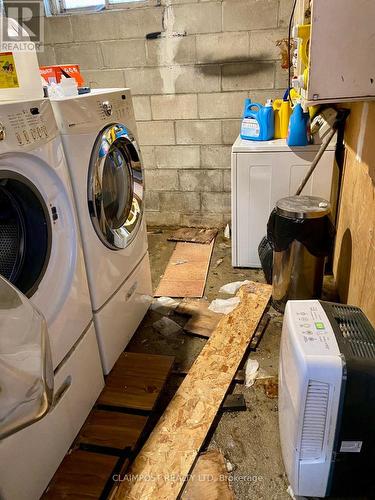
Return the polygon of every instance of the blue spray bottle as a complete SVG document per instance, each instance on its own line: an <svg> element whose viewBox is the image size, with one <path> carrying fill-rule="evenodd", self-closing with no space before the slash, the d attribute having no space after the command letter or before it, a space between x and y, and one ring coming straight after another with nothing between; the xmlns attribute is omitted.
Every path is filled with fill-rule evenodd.
<svg viewBox="0 0 375 500"><path fill-rule="evenodd" d="M265 141L273 139L274 135L274 112L271 99L268 100L265 106L258 103L252 103L250 99L245 99L245 103L240 135L243 140Z"/></svg>

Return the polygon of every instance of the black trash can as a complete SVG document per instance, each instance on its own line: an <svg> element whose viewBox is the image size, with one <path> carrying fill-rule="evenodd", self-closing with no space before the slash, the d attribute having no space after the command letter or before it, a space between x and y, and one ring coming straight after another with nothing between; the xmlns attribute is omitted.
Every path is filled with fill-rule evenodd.
<svg viewBox="0 0 375 500"><path fill-rule="evenodd" d="M273 250L273 274L272 279L274 307L283 312L288 299L311 299L320 297L322 289L325 259L331 252L334 240L335 230L329 216L330 212L330 202L318 197L308 196L294 196L279 200L270 216L267 227L267 236Z"/></svg>

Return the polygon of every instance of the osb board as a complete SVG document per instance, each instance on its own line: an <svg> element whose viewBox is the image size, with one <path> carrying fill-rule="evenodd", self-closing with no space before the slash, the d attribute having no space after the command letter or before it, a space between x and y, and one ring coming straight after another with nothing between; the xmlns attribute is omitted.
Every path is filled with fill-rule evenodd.
<svg viewBox="0 0 375 500"><path fill-rule="evenodd" d="M205 285L214 243L214 239L209 245L205 245L193 243L177 243L163 276L154 295L157 296L182 297L202 297L204 293Z"/></svg>
<svg viewBox="0 0 375 500"><path fill-rule="evenodd" d="M223 315L212 311L208 309L210 302L204 299L196 300L186 299L177 307L176 312L183 314L189 315L190 317L184 326L184 331L194 335L200 336L205 338L209 338L212 332L216 327Z"/></svg>
<svg viewBox="0 0 375 500"><path fill-rule="evenodd" d="M178 228L168 239L168 241L177 241L198 243L203 244L207 244L211 242L216 236L218 231L217 229L190 228Z"/></svg>
<svg viewBox="0 0 375 500"><path fill-rule="evenodd" d="M148 417L140 415L135 415L111 411L96 409L91 412L79 434L76 444L85 445L97 446L121 450L128 448L133 449L138 442L147 422Z"/></svg>
<svg viewBox="0 0 375 500"><path fill-rule="evenodd" d="M211 450L199 455L199 456L181 496L181 500L234 500L235 497L229 483L224 457L219 450Z"/></svg>
<svg viewBox="0 0 375 500"><path fill-rule="evenodd" d="M351 113L348 120L345 133L346 153L338 222L334 261L334 275L341 301L347 303L361 307L375 327L375 169L375 103L370 103L357 103L351 105Z"/></svg>
<svg viewBox="0 0 375 500"><path fill-rule="evenodd" d="M177 497L202 445L225 395L271 296L271 286L252 282L241 288L237 294L241 300L239 306L231 313L223 317L183 381L131 468L132 477L120 485L116 498L131 500L152 500L156 498L171 500Z"/></svg>
<svg viewBox="0 0 375 500"><path fill-rule="evenodd" d="M171 370L174 361L174 357L139 353L126 352L121 354L113 369L106 378L106 385L98 399L97 404L102 405L149 411L152 410Z"/></svg>
<svg viewBox="0 0 375 500"><path fill-rule="evenodd" d="M118 461L118 457L78 450L74 450L65 457L58 470L54 476L48 488L41 498L43 499L56 500L69 498L73 500L92 499L99 499Z"/></svg>

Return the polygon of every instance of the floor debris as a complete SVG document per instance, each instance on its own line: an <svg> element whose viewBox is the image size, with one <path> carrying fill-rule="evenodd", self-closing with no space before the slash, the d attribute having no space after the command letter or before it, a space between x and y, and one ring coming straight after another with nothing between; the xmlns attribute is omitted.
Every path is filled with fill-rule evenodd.
<svg viewBox="0 0 375 500"><path fill-rule="evenodd" d="M179 300L174 299L170 297L161 296L153 299L153 302L150 307L151 309L152 310L164 315L168 315L170 312L174 310L179 306L180 302Z"/></svg>
<svg viewBox="0 0 375 500"><path fill-rule="evenodd" d="M190 315L190 317L184 326L184 331L190 334L199 336L205 338L209 338L212 332L215 328L223 315L216 313L208 309L209 305L208 301L204 299L192 300L194 299L184 299L176 310L177 313Z"/></svg>
<svg viewBox="0 0 375 500"><path fill-rule="evenodd" d="M168 239L168 241L177 241L197 243L204 244L209 244L216 236L219 230L215 229L191 228L178 228Z"/></svg>
<svg viewBox="0 0 375 500"><path fill-rule="evenodd" d="M218 313L224 314L228 314L234 310L239 304L241 300L237 297L231 297L233 298L225 299L214 299L209 306L208 309L213 312Z"/></svg>
<svg viewBox="0 0 375 500"><path fill-rule="evenodd" d="M246 406L246 402L244 397L243 394L228 394L225 398L222 404L220 409L222 412L225 411L235 412L242 411L246 411L247 407Z"/></svg>
<svg viewBox="0 0 375 500"><path fill-rule="evenodd" d="M157 321L152 325L154 329L155 330L162 335L167 336L173 335L182 330L181 326L179 324L167 317L162 317L161 319Z"/></svg>
<svg viewBox="0 0 375 500"><path fill-rule="evenodd" d="M249 358L246 363L245 368L245 386L247 387L251 387L254 383L258 373L259 367L259 363L257 360L251 359Z"/></svg>
<svg viewBox="0 0 375 500"><path fill-rule="evenodd" d="M215 269L219 267L222 263L224 260L223 258L219 258L216 262L214 266L213 265L213 269Z"/></svg>
<svg viewBox="0 0 375 500"><path fill-rule="evenodd" d="M233 295L237 292L240 287L244 285L249 283L249 280L243 280L245 281L240 281L229 283L224 285L219 289L219 293L224 293L228 294Z"/></svg>

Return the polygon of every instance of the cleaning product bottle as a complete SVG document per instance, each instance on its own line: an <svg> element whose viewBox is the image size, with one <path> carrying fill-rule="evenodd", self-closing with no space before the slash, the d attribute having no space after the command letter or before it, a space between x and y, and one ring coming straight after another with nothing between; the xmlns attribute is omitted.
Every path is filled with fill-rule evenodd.
<svg viewBox="0 0 375 500"><path fill-rule="evenodd" d="M288 132L289 121L292 110L289 100L289 90L287 90L284 95L283 99L276 99L273 104L275 123L274 138L277 139L283 138L283 139L287 138Z"/></svg>
<svg viewBox="0 0 375 500"><path fill-rule="evenodd" d="M308 112L304 112L302 108L301 103L297 103L294 108L291 116L289 122L288 134L287 141L288 146L305 146L309 144L310 140L310 120Z"/></svg>
<svg viewBox="0 0 375 500"><path fill-rule="evenodd" d="M268 100L265 106L258 103L252 103L250 99L246 99L244 109L240 135L242 139L248 140L263 141L271 140L274 135L274 112L271 99Z"/></svg>

